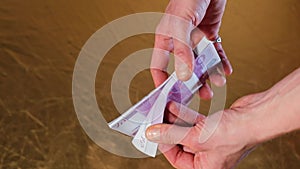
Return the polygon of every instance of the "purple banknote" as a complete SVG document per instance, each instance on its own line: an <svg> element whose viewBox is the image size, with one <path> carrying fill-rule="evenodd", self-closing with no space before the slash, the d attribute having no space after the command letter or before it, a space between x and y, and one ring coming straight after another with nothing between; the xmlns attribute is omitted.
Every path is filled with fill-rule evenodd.
<svg viewBox="0 0 300 169"><path fill-rule="evenodd" d="M204 37L197 47L195 52L198 56L196 57L195 62L194 72L190 80L183 82L178 80L175 73L174 73L161 85L124 113L121 116L109 123L109 127L113 129L129 136L134 137L133 142L136 148L148 155L155 156L157 144L148 141L145 137L144 133L147 127L154 124L161 123L163 118L164 110L166 104L170 101L175 101L182 104L187 105L192 98L194 93L201 87L203 81L198 79L203 79L206 73L220 62L220 59L212 43L205 38Z"/></svg>

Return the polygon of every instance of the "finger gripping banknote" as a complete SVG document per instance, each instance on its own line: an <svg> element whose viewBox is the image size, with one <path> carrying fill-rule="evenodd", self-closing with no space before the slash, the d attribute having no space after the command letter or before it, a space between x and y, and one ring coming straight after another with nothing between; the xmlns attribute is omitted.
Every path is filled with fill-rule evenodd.
<svg viewBox="0 0 300 169"><path fill-rule="evenodd" d="M196 56L194 67L194 71L191 79L185 82L178 80L175 73L172 73L168 79L162 84L151 92L140 101L125 112L120 116L108 124L110 128L117 131L127 135L133 137L132 143L138 150L150 156L155 157L157 150L158 144L149 141L145 136L145 132L148 127L155 124L162 123L163 121L164 110L167 103L171 101L175 101L184 105L188 105L194 94L202 85L201 81L199 79L203 78L207 71L215 67L221 61L215 48L211 41L209 41L204 37L197 46L194 51Z"/></svg>

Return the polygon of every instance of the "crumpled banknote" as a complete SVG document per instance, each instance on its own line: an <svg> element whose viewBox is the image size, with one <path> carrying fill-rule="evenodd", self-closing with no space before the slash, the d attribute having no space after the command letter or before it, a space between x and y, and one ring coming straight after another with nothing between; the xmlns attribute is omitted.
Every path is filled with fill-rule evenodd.
<svg viewBox="0 0 300 169"><path fill-rule="evenodd" d="M194 71L192 76L190 80L183 82L177 79L175 72L171 74L167 80L162 84L151 92L139 102L133 106L120 116L108 124L110 128L117 131L127 135L133 137L132 143L137 149L145 154L150 156L155 157L158 147L158 144L150 141L146 139L145 132L149 126L163 122L164 111L167 103L170 101L175 101L184 105L188 105L194 94L202 85L200 80L207 72L209 70L216 66L221 61L217 52L212 42L208 40L204 37L199 43L194 51L196 57L194 67Z"/></svg>

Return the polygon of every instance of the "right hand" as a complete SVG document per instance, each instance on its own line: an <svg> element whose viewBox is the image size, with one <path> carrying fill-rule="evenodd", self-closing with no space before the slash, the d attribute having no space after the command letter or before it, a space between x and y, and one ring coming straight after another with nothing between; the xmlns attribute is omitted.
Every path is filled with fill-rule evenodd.
<svg viewBox="0 0 300 169"><path fill-rule="evenodd" d="M205 36L212 41L219 37L218 33L220 28L222 16L225 9L226 0L170 0L166 10L165 14L157 28L156 32L154 50L152 57L151 68L152 76L156 87L158 86L166 80L168 76L166 69L168 65L170 52L175 54L175 70L179 80L186 81L191 77L194 66L194 56L192 50L201 39ZM230 62L229 62L223 49L221 43L214 43L215 47L221 59L225 75L230 75L232 72L232 68ZM213 94L210 88L207 84L205 84L200 90L200 97L206 99L210 99ZM224 85L227 80L221 75L211 79L213 84Z"/></svg>

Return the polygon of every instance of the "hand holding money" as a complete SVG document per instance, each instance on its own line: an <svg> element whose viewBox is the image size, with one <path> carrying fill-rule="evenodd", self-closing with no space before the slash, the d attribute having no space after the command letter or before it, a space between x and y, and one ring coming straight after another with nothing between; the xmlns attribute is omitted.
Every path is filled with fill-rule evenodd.
<svg viewBox="0 0 300 169"><path fill-rule="evenodd" d="M151 142L146 138L145 133L146 130L149 126L163 122L163 117L165 108L167 103L171 101L187 105L196 91L201 88L205 79L205 74L219 63L220 63L220 59L217 52L214 47L212 42L207 40L206 38L203 38L197 46L195 50L196 57L194 71L191 78L187 81L183 82L178 79L175 72L162 84L145 97L139 102L132 107L116 119L109 123L109 127L113 129L129 136L134 137L132 142L135 147L142 152L150 156L154 157L156 154L158 144Z"/></svg>
<svg viewBox="0 0 300 169"><path fill-rule="evenodd" d="M164 52L154 51L152 58L152 67L156 68L151 70L156 87L165 81L167 77L164 71L168 64L168 59L171 52L175 55L175 70L178 78L183 81L187 81L192 74L194 66L194 59L192 50L197 44L203 36L205 36L212 41L219 39L219 31L226 4L226 0L171 0L166 7L165 13L157 27L155 35L155 48L164 50ZM222 47L221 43L214 43L215 47L221 59L222 64L224 68L224 74L229 75L233 72L230 64ZM201 98L208 98L212 96L211 90L208 85L201 88Z"/></svg>

